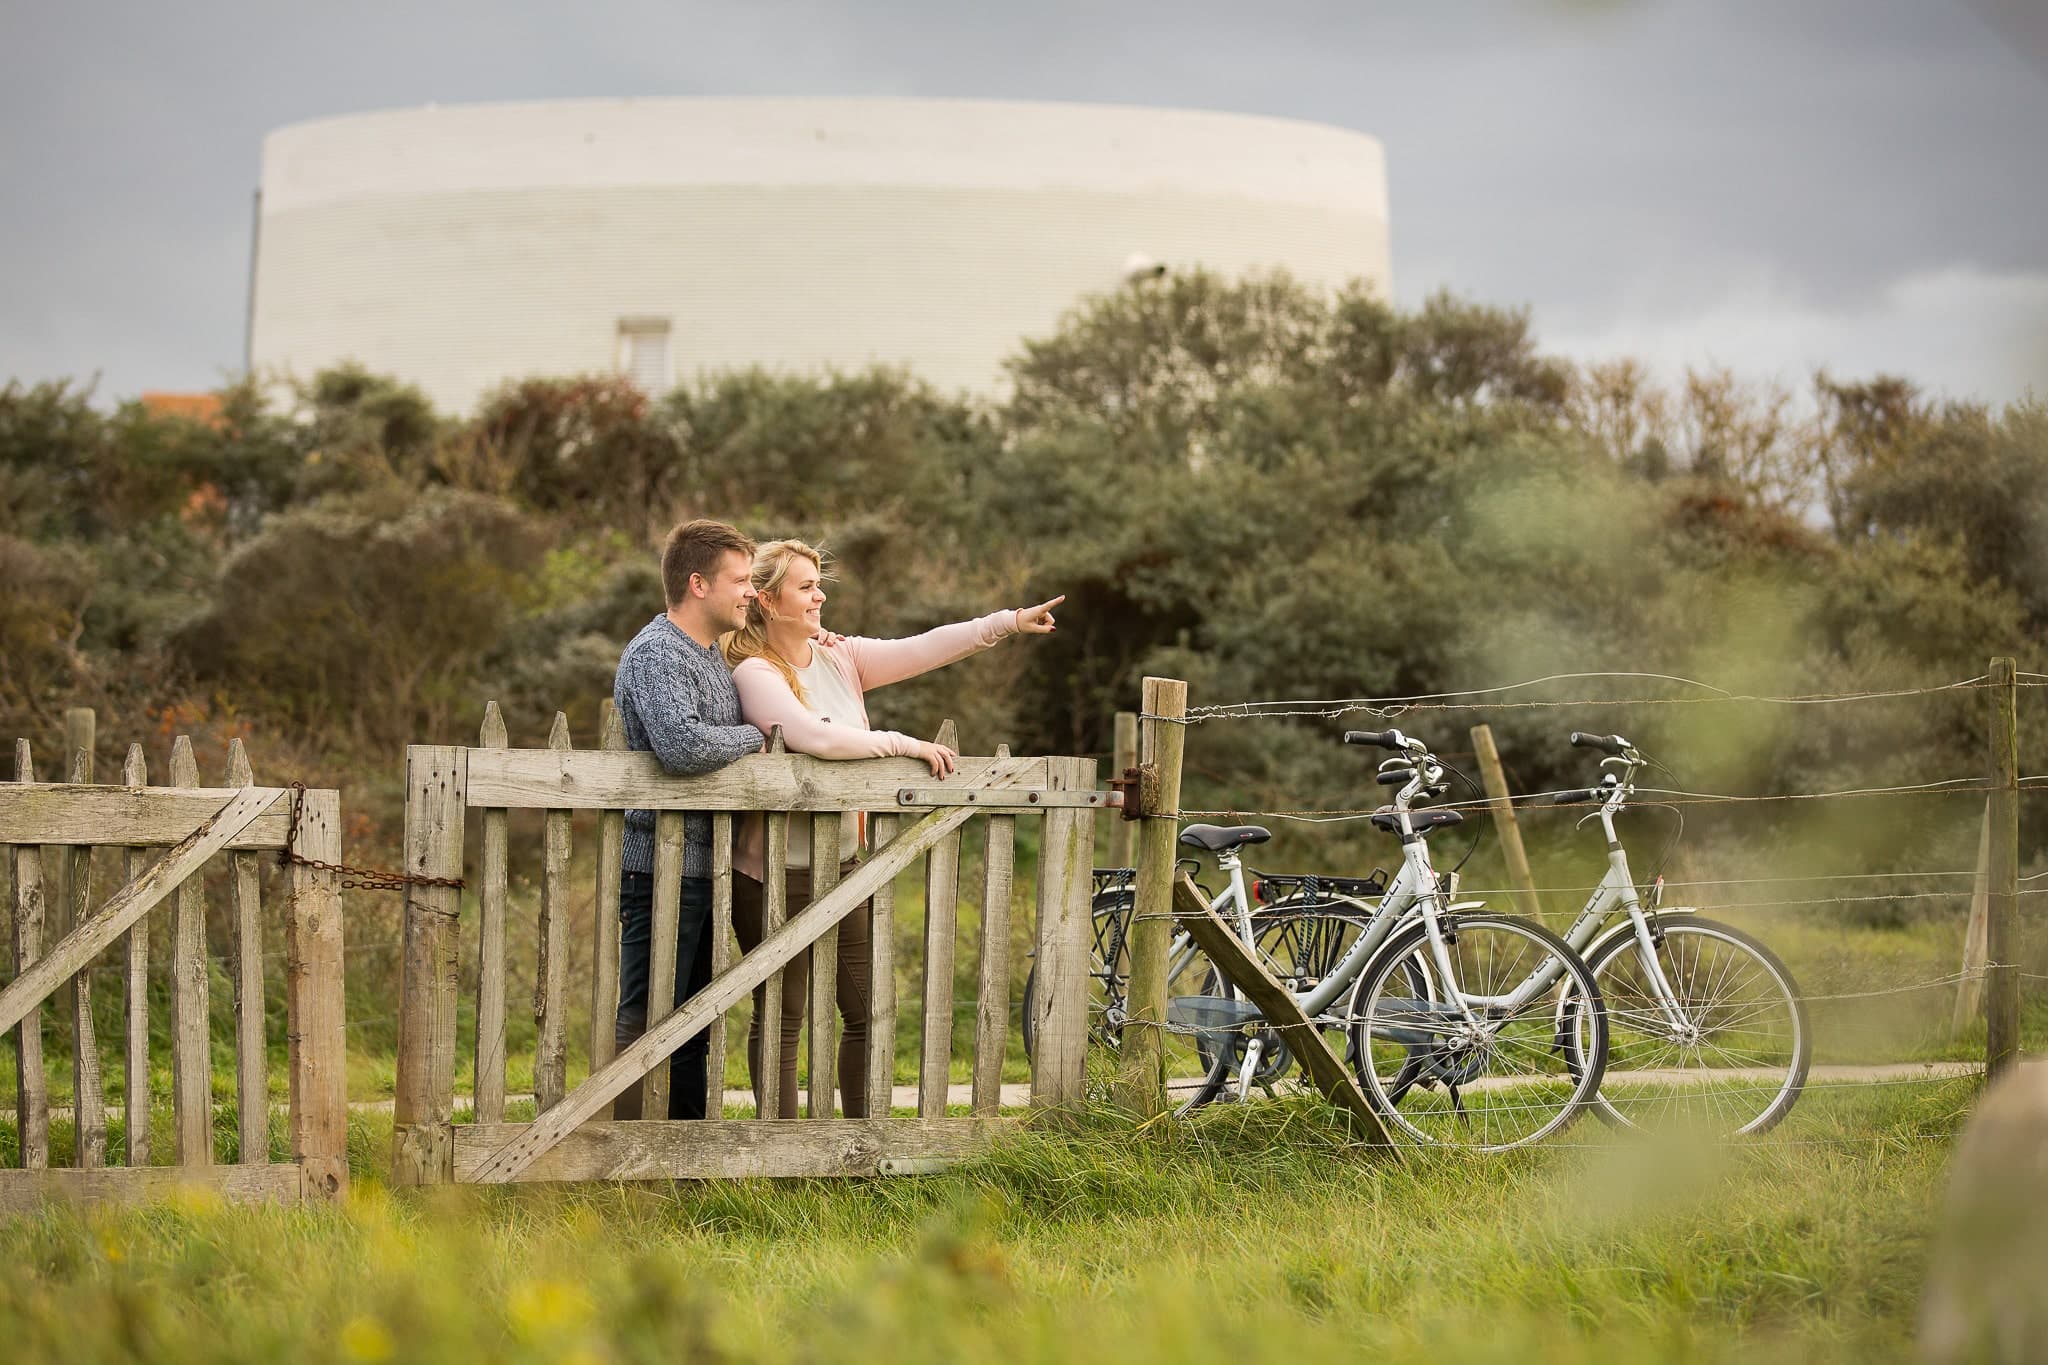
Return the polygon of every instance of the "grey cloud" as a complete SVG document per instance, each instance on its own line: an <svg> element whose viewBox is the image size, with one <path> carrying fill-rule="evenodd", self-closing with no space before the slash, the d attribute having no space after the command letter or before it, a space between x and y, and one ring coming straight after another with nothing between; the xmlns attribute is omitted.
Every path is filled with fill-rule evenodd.
<svg viewBox="0 0 2048 1365"><path fill-rule="evenodd" d="M1389 146L1396 284L1407 299L1442 285L1492 301L1528 303L1559 334L1626 338L1631 316L1653 325L1711 306L1735 284L1772 281L1802 308L1859 316L1900 279L1961 266L1993 274L2048 270L2048 190L2033 169L2048 116L2042 27L2025 0L1769 0L1510 3L1070 3L973 7L937 3L712 5L596 0L573 9L535 0L451 4L15 6L0 54L0 170L10 185L0 241L0 376L105 373L108 391L209 384L240 359L249 206L263 133L294 120L423 102L630 94L915 94L1085 100L1227 109L1321 120L1378 134Z"/></svg>

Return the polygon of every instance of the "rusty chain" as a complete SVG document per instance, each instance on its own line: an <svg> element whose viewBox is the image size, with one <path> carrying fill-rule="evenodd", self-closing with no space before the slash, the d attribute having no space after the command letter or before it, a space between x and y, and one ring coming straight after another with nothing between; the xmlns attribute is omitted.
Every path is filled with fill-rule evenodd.
<svg viewBox="0 0 2048 1365"><path fill-rule="evenodd" d="M286 838L279 854L279 866L304 866L342 876L338 888L377 891L403 891L412 884L462 889L466 884L461 877L437 877L378 868L359 867L307 857L295 849L302 805L307 788L303 781L294 781L288 785L292 794Z"/></svg>

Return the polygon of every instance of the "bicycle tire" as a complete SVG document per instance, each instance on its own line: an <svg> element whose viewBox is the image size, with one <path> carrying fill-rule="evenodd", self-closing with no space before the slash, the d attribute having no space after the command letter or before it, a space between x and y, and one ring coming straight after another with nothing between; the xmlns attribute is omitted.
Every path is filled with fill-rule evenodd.
<svg viewBox="0 0 2048 1365"><path fill-rule="evenodd" d="M1090 998L1088 1034L1114 1052L1120 1032L1115 1023L1129 985L1123 942L1135 894L1124 887L1098 894L1091 903ZM1035 1017L1036 963L1024 981L1021 1005L1021 1039L1026 1058L1034 1055L1036 1036Z"/></svg>
<svg viewBox="0 0 2048 1365"><path fill-rule="evenodd" d="M1778 1125L1798 1101L1811 1064L1812 1027L1793 975L1772 950L1744 930L1687 913L1651 916L1661 969L1683 1004L1691 995L1685 982L1703 980L1717 996L1697 1005L1712 1024L1717 1011L1725 1044L1709 1044L1727 1067L1712 1066L1706 1050L1680 1036L1639 984L1641 967L1639 945L1633 933L1616 935L1595 948L1589 962L1605 1002L1609 1028L1608 1073L1595 1107L1603 1119L1621 1128L1638 1128L1670 1120L1726 1136L1758 1135ZM1615 1083L1617 1072L1681 1071L1666 1090L1652 1088L1633 1096ZM1731 1072L1726 1086L1710 1079L1717 1068ZM1722 945L1710 957L1707 943ZM1768 1070L1776 1080L1753 1075Z"/></svg>
<svg viewBox="0 0 2048 1365"><path fill-rule="evenodd" d="M1361 1089L1390 1129L1422 1144L1487 1152L1514 1150L1551 1137L1595 1104L1607 1051L1607 1022L1592 968L1556 934L1531 920L1483 912L1441 918L1456 981L1442 981L1425 925L1420 920L1397 933L1360 975L1351 995L1349 1013ZM1490 1014L1479 1027L1467 1022L1451 997L1504 998L1552 957L1563 973L1558 984L1534 995L1513 1013ZM1416 981L1435 981L1437 994L1418 997Z"/></svg>
<svg viewBox="0 0 2048 1365"><path fill-rule="evenodd" d="M1374 916L1374 907L1348 896L1319 896L1311 900L1297 895L1260 907L1252 916L1255 953L1272 974L1296 995L1305 993L1334 969ZM1175 1110L1181 1115L1219 1099L1235 1073L1240 1073L1245 1041L1234 1038L1228 1047L1215 1047L1205 1036L1196 1036L1196 1052L1207 1064L1198 1086ZM1291 1052L1271 1029L1264 1030L1262 1060L1252 1083L1267 1087L1285 1078L1297 1063ZM1211 967L1202 984L1201 994L1235 1001L1240 992ZM1334 933L1322 927L1328 923L1340 926Z"/></svg>

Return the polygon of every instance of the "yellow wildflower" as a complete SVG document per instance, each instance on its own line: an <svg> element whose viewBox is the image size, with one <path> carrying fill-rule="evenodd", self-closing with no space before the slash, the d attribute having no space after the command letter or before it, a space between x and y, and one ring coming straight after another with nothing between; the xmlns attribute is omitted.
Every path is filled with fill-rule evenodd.
<svg viewBox="0 0 2048 1365"><path fill-rule="evenodd" d="M340 1344L343 1354L351 1360L367 1362L382 1362L390 1359L394 1352L394 1344L388 1329L377 1319L367 1316L357 1316L344 1325L340 1334Z"/></svg>

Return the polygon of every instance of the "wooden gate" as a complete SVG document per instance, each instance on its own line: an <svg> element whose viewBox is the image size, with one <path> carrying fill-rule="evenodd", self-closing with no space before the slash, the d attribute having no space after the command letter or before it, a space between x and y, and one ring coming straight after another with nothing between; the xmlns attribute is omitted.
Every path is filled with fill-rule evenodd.
<svg viewBox="0 0 2048 1365"><path fill-rule="evenodd" d="M827 761L770 750L703 777L668 777L651 753L629 752L609 711L601 750L573 751L560 715L547 749L510 749L493 706L479 748L410 746L407 758L406 871L442 879L463 876L467 811L481 811L482 855L474 913L480 960L472 1123L454 1123L462 892L450 886L412 885L406 908L393 1170L396 1183L610 1180L735 1176L855 1175L914 1170L979 1149L996 1126L1009 1018L1011 909L1019 817L1040 823L1034 939L1038 978L1031 1102L1069 1104L1083 1095L1092 813L1106 807L1091 758L964 757L945 782L911 759ZM645 1113L666 1113L667 1057L689 1038L709 1032L708 1114L723 1113L726 1013L766 983L764 1057L776 1057L780 969L812 944L807 1119L610 1120L611 1101L638 1085ZM504 1122L508 811L544 810L539 902L534 1123ZM618 994L619 873L625 809L657 812L648 1032L615 1056L611 1039ZM834 1118L835 939L838 922L873 898L868 1119ZM970 1113L947 1117L962 826L986 822ZM589 1079L566 1086L571 819L575 810L598 810ZM916 1117L888 1117L897 1041L895 877L924 860L923 1008ZM678 1007L671 998L685 811L712 814L713 981ZM752 811L765 813L764 942L739 956L731 932L734 821ZM783 866L791 819L811 821L813 902L787 906ZM868 811L872 851L841 881L841 814Z"/></svg>
<svg viewBox="0 0 2048 1365"><path fill-rule="evenodd" d="M15 783L0 783L0 850L11 871L16 975L0 994L0 1034L15 1031L19 1168L0 1170L0 1210L28 1207L44 1199L139 1200L194 1183L242 1199L330 1198L346 1188L342 920L337 880L332 872L295 864L286 909L290 1160L271 1161L259 855L285 846L293 792L255 785L239 740L231 747L226 787L200 788L190 740L180 735L172 751L170 787L148 787L140 745L131 748L120 785L91 785L91 752L75 752L66 784L36 783L28 741L17 741ZM210 975L201 869L218 853L230 859L238 1136L233 1163L216 1165L209 1026ZM171 904L172 1151L151 1150L148 914L167 899ZM108 1124L91 1002L93 965L119 941L126 997L122 1165L108 1166ZM72 1168L51 1170L51 1115L43 1050L46 1001L62 993L57 1006L72 1036ZM304 791L296 840L301 854L331 862L339 858L339 798L335 790ZM47 949L41 942L46 908L43 846L59 846L72 929ZM89 902L93 847L121 849L126 883L95 909Z"/></svg>

